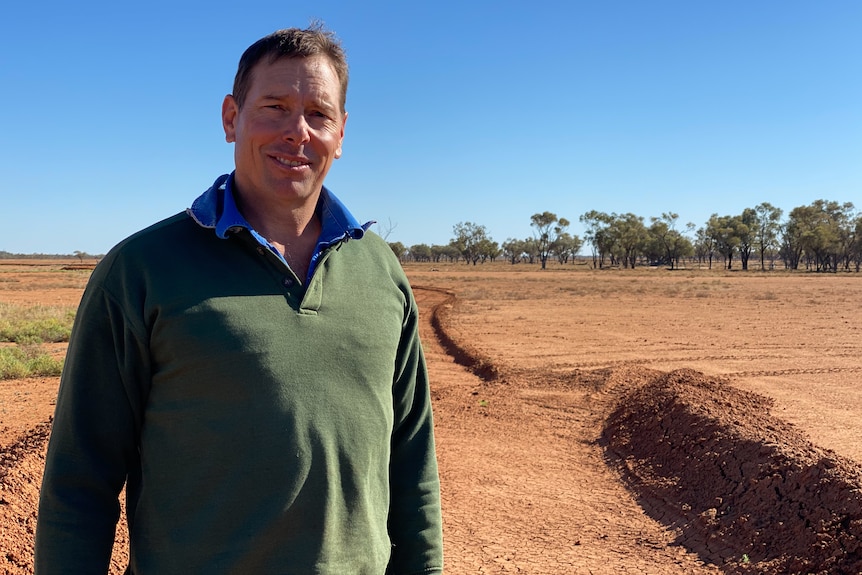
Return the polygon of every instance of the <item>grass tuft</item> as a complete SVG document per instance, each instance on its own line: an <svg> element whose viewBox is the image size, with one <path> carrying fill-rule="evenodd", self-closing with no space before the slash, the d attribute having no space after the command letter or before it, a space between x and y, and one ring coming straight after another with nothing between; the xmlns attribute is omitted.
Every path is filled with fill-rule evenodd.
<svg viewBox="0 0 862 575"><path fill-rule="evenodd" d="M39 346L28 345L20 347L0 347L0 380L15 379L40 376L60 376L63 366L63 361L52 357L37 347Z"/></svg>
<svg viewBox="0 0 862 575"><path fill-rule="evenodd" d="M23 345L47 342L68 342L75 316L76 308L68 306L23 306L0 303L0 342L18 343Z"/></svg>

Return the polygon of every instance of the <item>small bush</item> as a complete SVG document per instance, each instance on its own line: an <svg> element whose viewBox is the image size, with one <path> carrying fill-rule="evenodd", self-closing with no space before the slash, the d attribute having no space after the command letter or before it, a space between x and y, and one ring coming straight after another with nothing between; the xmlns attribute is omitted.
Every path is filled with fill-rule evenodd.
<svg viewBox="0 0 862 575"><path fill-rule="evenodd" d="M22 344L31 344L45 342L68 342L76 311L74 307L38 306L25 307L8 304L0 304L0 342L6 342Z"/></svg>
<svg viewBox="0 0 862 575"><path fill-rule="evenodd" d="M63 366L63 361L54 358L42 351L36 346L27 346L25 347L0 347L0 380L13 379L18 379L26 377L45 376L59 376Z"/></svg>

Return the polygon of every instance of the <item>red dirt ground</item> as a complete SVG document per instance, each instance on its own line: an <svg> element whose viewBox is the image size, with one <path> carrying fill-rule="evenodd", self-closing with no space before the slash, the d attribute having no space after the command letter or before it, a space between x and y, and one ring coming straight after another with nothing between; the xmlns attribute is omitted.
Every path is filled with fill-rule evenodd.
<svg viewBox="0 0 862 575"><path fill-rule="evenodd" d="M442 484L446 573L530 573L535 574L862 573L862 450L855 440L862 429L862 392L858 388L860 346L858 315L862 278L797 275L765 276L703 272L564 272L514 266L488 268L407 266L423 316L422 334L431 375ZM0 383L0 574L31 574L32 538L44 450L57 382L50 378ZM0 302L75 305L82 286L45 272L23 280L29 270L0 275ZM121 542L111 573L122 573L123 546ZM50 279L54 288L41 291L22 287Z"/></svg>

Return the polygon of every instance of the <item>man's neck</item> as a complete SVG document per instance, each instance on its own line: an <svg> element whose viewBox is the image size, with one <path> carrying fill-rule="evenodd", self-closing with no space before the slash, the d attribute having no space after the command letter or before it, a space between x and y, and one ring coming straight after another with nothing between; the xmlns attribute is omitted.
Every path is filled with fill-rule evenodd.
<svg viewBox="0 0 862 575"><path fill-rule="evenodd" d="M256 232L262 236L280 252L301 281L305 281L311 258L320 236L322 225L316 213L317 197L313 202L308 202L297 207L281 206L262 206L258 204L242 202L241 192L236 199L238 209Z"/></svg>
<svg viewBox="0 0 862 575"><path fill-rule="evenodd" d="M259 231L283 256L300 281L306 282L311 260L321 232L321 221L314 214L308 223L298 235L288 237L288 233L281 236L276 232L271 234Z"/></svg>

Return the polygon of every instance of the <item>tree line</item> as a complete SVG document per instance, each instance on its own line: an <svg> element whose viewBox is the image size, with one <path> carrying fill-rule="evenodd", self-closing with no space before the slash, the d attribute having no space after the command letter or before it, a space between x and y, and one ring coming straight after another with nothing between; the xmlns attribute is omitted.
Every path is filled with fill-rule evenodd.
<svg viewBox="0 0 862 575"><path fill-rule="evenodd" d="M445 246L420 244L408 247L399 242L389 242L394 253L403 261L430 262L464 262L475 265L504 258L511 263L540 263L543 270L549 261L556 260L559 264L574 263L584 244L590 247L588 259L595 268L613 267L634 268L639 265L661 265L676 269L685 261L695 261L710 268L715 264L731 270L737 262L741 270L748 270L753 257L761 270L774 269L778 260L789 270L807 269L820 272L859 271L862 266L862 213L856 211L852 203L817 200L808 205L793 208L783 220L783 210L765 202L734 215L712 214L707 222L698 229L692 222L680 227L678 213L667 212L646 222L642 216L594 211L585 212L579 219L586 229L583 239L568 232L570 221L551 212L536 213L529 219L534 234L524 239L510 238L499 244L490 237L485 226L472 222L459 222L453 226L453 236Z"/></svg>
<svg viewBox="0 0 862 575"><path fill-rule="evenodd" d="M0 250L0 260L8 259L25 260L38 260L61 259L69 259L76 258L82 261L85 259L101 259L105 255L93 255L86 252L77 250L70 254L56 254L34 253L25 254L21 253L16 253Z"/></svg>

